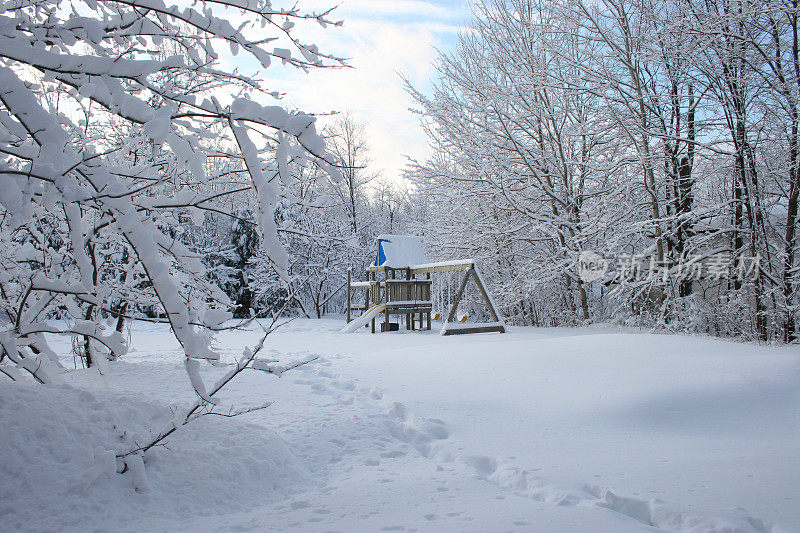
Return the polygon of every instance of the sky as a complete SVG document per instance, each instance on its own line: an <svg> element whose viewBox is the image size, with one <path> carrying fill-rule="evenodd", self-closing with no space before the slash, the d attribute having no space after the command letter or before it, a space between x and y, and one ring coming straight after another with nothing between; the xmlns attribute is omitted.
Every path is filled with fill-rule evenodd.
<svg viewBox="0 0 800 533"><path fill-rule="evenodd" d="M344 21L343 27L323 29L317 25L298 27L296 33L303 41L316 43L321 50L349 58L348 64L353 68L316 70L309 73L280 71L279 78L272 80L280 91L286 93L285 104L311 113L350 112L365 121L372 165L367 170L391 181L399 181L408 157L423 160L428 154L427 139L422 131L417 117L407 110L414 105L404 89L401 74L406 77L418 88L425 90L434 74L433 63L439 51L453 50L457 42L457 31L469 21L468 0L338 0L339 4L331 18ZM337 0L300 0L300 9L320 11L336 4ZM275 68L267 71L267 80Z"/></svg>

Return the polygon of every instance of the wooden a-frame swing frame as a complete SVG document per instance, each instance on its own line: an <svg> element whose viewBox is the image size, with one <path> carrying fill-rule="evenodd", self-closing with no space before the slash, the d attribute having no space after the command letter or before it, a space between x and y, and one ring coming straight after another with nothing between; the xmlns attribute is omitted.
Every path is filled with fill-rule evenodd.
<svg viewBox="0 0 800 533"><path fill-rule="evenodd" d="M472 333L495 332L505 333L505 327L496 310L493 301L488 292L474 264L464 270L464 274L441 331L441 335L468 334ZM465 289L470 277L473 278L486 305L494 322L490 324L469 324L463 327L454 321L456 317L457 310Z"/></svg>

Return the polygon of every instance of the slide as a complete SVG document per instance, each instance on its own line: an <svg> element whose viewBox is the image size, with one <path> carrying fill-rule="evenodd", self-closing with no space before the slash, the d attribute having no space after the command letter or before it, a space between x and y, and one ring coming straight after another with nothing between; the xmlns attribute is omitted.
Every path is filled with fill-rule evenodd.
<svg viewBox="0 0 800 533"><path fill-rule="evenodd" d="M368 324L370 320L385 310L385 304L378 304L371 307L361 316L348 323L341 331L343 333L353 333L358 329Z"/></svg>

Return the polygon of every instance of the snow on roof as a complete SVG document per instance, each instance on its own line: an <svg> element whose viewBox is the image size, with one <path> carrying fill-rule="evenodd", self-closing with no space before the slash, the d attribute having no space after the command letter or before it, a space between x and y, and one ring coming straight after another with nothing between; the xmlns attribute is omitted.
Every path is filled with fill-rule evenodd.
<svg viewBox="0 0 800 533"><path fill-rule="evenodd" d="M406 268L417 264L428 263L427 255L424 249L422 238L417 236L397 235L379 235L377 239L378 241L378 251L376 259L375 266L383 266L391 268Z"/></svg>

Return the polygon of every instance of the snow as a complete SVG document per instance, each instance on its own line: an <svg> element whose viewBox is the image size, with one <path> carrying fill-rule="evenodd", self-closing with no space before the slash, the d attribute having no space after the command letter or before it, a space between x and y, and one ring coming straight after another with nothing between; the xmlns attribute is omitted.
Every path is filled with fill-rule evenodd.
<svg viewBox="0 0 800 533"><path fill-rule="evenodd" d="M800 531L800 416L800 351L795 347L762 347L701 338L594 329L509 328L509 333L441 337L434 331L342 334L343 319L294 320L268 337L264 357L283 361L318 359L276 378L252 371L223 391L221 401L238 409L273 402L269 408L232 418L204 416L179 429L166 444L143 456L146 479L137 471L113 474L108 452L124 448L165 425L196 398L182 368L183 351L165 325L136 323L127 355L110 363L107 375L81 370L61 374L61 386L0 382L0 530L122 530L475 531ZM229 363L260 338L260 328L220 334L213 348ZM202 363L198 372L210 384L230 369ZM68 354L70 339L54 335L50 343L59 353Z"/></svg>
<svg viewBox="0 0 800 533"><path fill-rule="evenodd" d="M423 244L422 237L402 235L380 235L376 238L381 244L385 257L385 261L378 266L384 266L390 268L406 268L413 264L422 263L426 263L428 260Z"/></svg>
<svg viewBox="0 0 800 533"><path fill-rule="evenodd" d="M134 494L129 478L114 473L113 451L109 466L107 449L146 434L145 424L164 424L171 415L166 402L147 399L149 395L132 391L121 394L102 387L93 391L67 386L4 384L0 389L0 441L4 449L0 466L0 493L3 499L0 515L3 530L82 530L90 525L107 529L165 529L167 525L207 514L208 504L219 498L232 513L243 509L276 492L283 492L300 482L307 474L280 438L273 432L238 420L207 417L181 430L166 448L148 456L145 463L150 490Z"/></svg>
<svg viewBox="0 0 800 533"><path fill-rule="evenodd" d="M458 260L440 261L429 263L415 264L410 266L413 269L429 269L437 267L457 266L472 267L475 263L474 259L465 259L463 260Z"/></svg>

